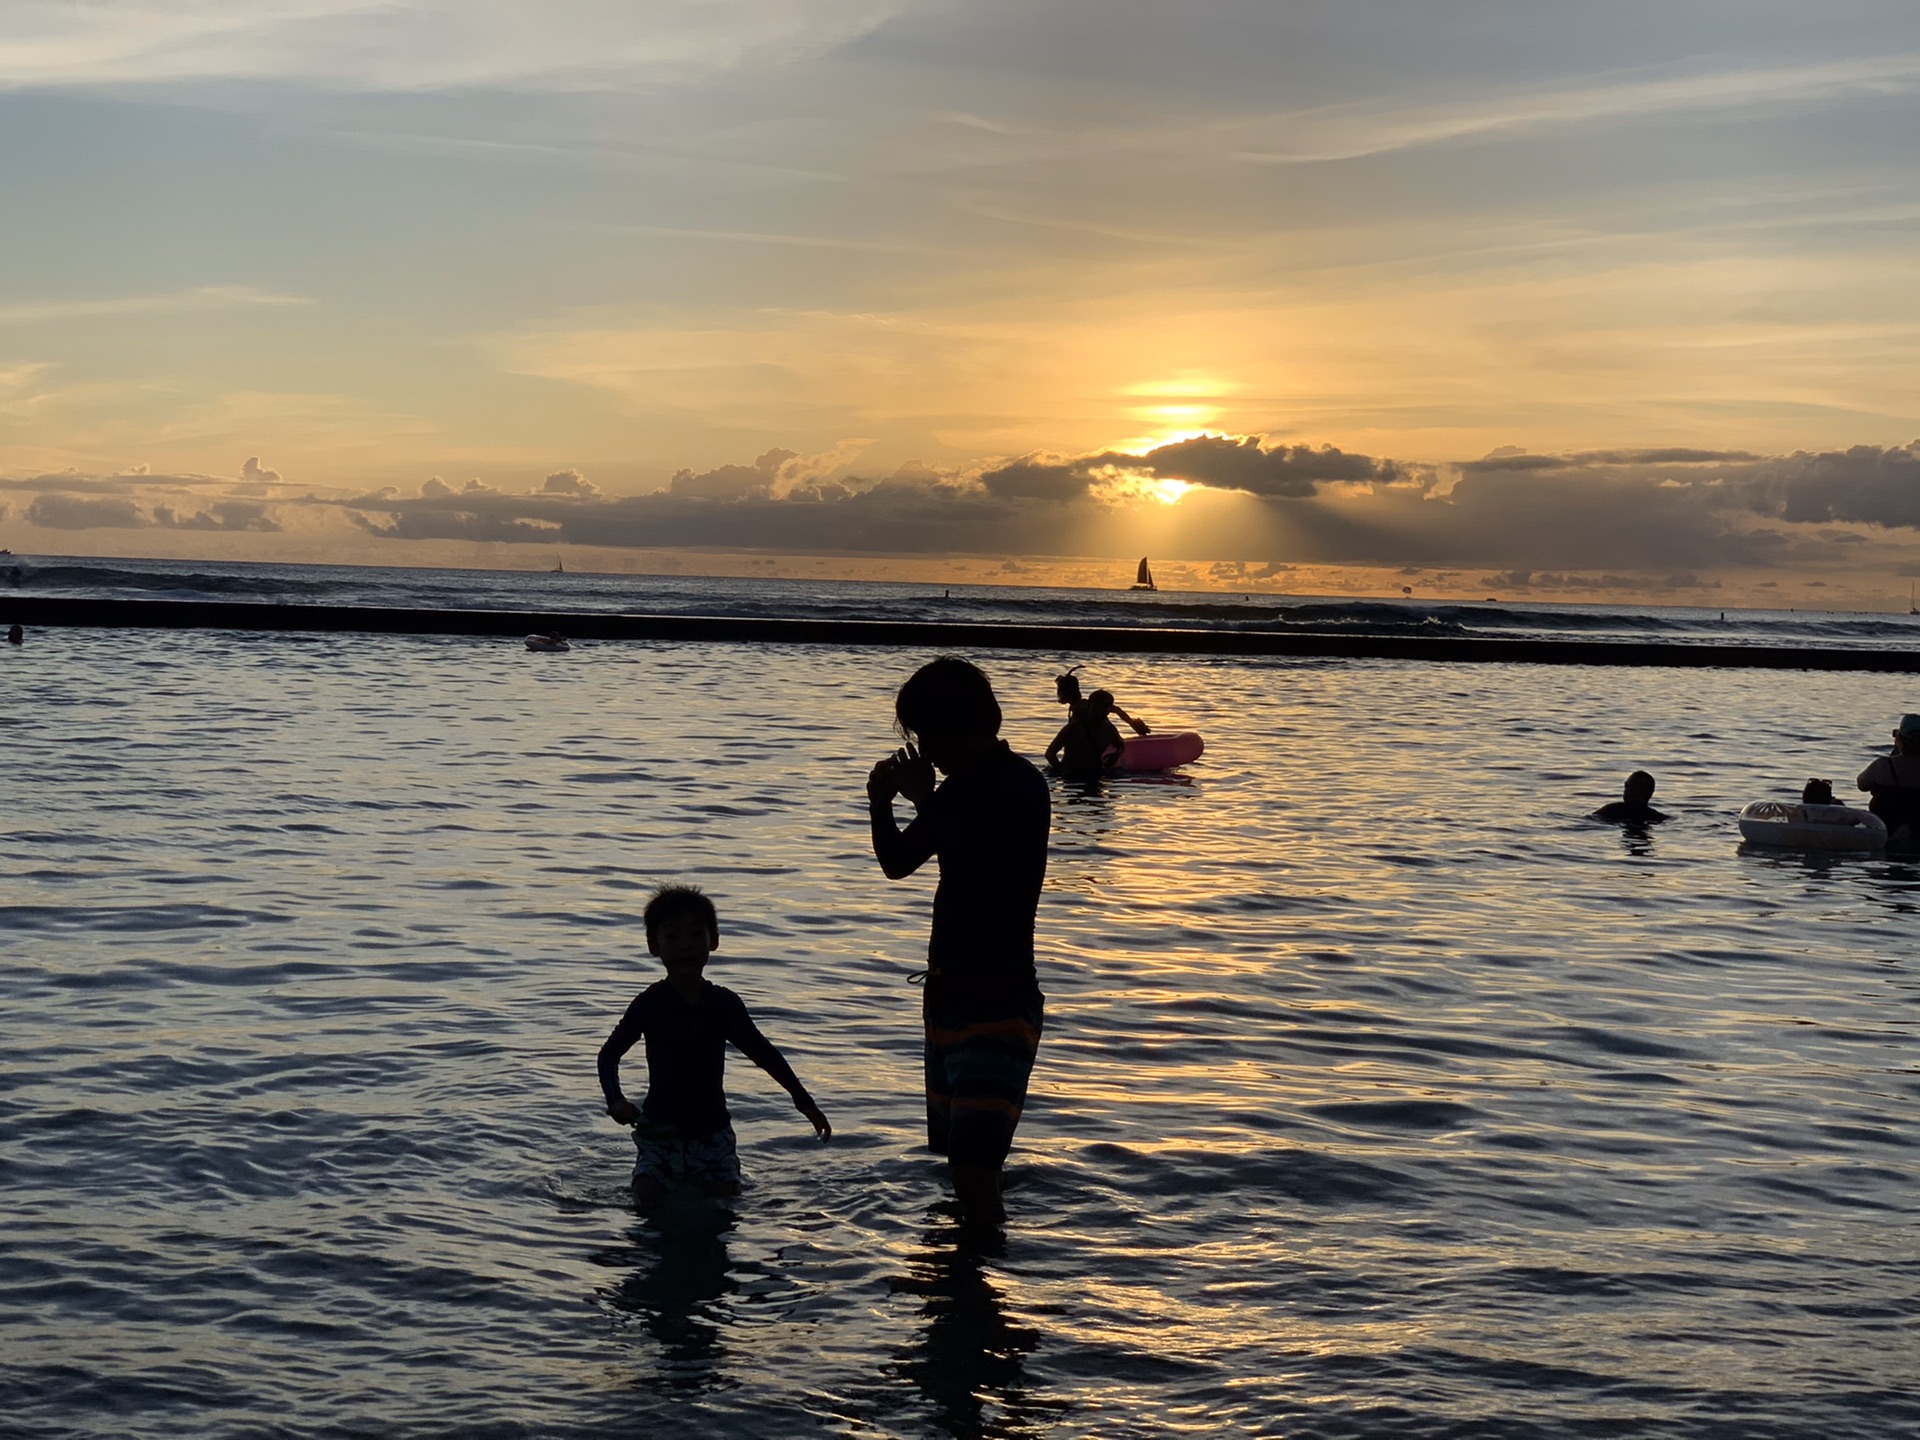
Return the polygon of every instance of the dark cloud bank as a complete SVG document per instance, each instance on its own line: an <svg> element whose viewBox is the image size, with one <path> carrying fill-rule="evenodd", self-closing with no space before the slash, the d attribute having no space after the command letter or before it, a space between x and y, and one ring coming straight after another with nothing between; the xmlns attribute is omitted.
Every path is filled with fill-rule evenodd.
<svg viewBox="0 0 1920 1440"><path fill-rule="evenodd" d="M1679 583L1695 570L1817 561L1860 536L1831 526L1858 523L1891 531L1920 530L1920 444L1784 456L1672 448L1534 455L1509 451L1441 470L1324 447L1263 444L1258 437L1202 436L1137 455L1027 456L964 479L911 467L879 481L811 481L780 491L778 478L789 451L700 474L682 471L663 493L615 499L557 489L517 495L487 489L360 497L349 506L363 528L382 537L655 547L699 546L891 553L1052 554L1121 553L1146 543L1169 558L1301 563L1501 567L1508 573L1598 570L1666 571ZM1195 488L1176 506L1117 506L1110 497L1128 478L1182 481Z"/></svg>
<svg viewBox="0 0 1920 1440"><path fill-rule="evenodd" d="M220 532L278 532L282 527L264 504L244 501L220 501L188 514L162 503L144 507L128 496L57 493L40 494L23 512L23 518L30 524L49 529L78 530L101 528L152 528Z"/></svg>
<svg viewBox="0 0 1920 1440"><path fill-rule="evenodd" d="M1835 564L1862 540L1857 525L1909 540L1920 527L1920 444L1776 456L1682 448L1601 450L1544 456L1504 448L1479 460L1435 468L1320 447L1211 435L1175 442L1143 454L1029 455L966 477L909 465L882 479L812 477L793 451L771 450L752 463L677 474L662 492L610 498L576 470L557 471L525 493L430 478L414 496L389 489L348 499L223 500L185 511L132 498L158 478L54 476L0 484L39 492L24 511L30 523L61 529L140 526L233 531L279 529L274 510L287 505L335 506L375 538L659 548L693 547L902 554L1123 555L1142 547L1168 559L1486 568L1517 584L1579 589L1637 572L1666 574L1679 585L1710 569ZM1139 481L1179 480L1194 488L1175 506L1116 501Z"/></svg>

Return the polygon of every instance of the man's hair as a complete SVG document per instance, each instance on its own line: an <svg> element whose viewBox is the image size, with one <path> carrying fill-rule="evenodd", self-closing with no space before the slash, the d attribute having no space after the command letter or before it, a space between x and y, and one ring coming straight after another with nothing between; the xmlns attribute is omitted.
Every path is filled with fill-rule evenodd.
<svg viewBox="0 0 1920 1440"><path fill-rule="evenodd" d="M1656 789L1654 777L1646 771L1636 770L1627 777L1624 788L1626 793L1631 793L1636 790L1643 790L1647 796L1651 796Z"/></svg>
<svg viewBox="0 0 1920 1440"><path fill-rule="evenodd" d="M986 675L972 663L954 656L942 656L922 666L901 686L896 699L896 723L910 737L933 735L948 737L973 735L996 736L1002 720L1001 709Z"/></svg>
<svg viewBox="0 0 1920 1440"><path fill-rule="evenodd" d="M693 914L705 923L711 941L717 943L718 935L717 911L712 901L696 885L670 884L659 888L650 898L643 912L643 923L650 947L656 943L659 926L672 917Z"/></svg>

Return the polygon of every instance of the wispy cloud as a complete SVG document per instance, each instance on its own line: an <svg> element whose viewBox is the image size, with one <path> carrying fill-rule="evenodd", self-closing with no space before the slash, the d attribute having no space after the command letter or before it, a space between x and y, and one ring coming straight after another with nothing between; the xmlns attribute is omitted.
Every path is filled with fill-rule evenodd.
<svg viewBox="0 0 1920 1440"><path fill-rule="evenodd" d="M1908 94L1920 89L1920 54L1907 53L1788 66L1714 70L1682 75L1628 74L1589 84L1566 84L1405 109L1338 106L1271 117L1261 125L1272 135L1267 144L1252 142L1234 152L1237 159L1258 164L1283 165L1327 163L1455 142L1503 137L1614 120L1632 120L1690 112L1800 109L1855 97Z"/></svg>
<svg viewBox="0 0 1920 1440"><path fill-rule="evenodd" d="M311 298L267 291L246 285L200 287L167 293L74 300L46 301L0 306L0 325L22 325L64 320L123 317L144 314L163 314L206 309L256 306L297 306L314 304Z"/></svg>
<svg viewBox="0 0 1920 1440"><path fill-rule="evenodd" d="M226 79L253 82L288 80L352 90L428 90L490 85L520 88L589 89L646 79L658 83L695 78L757 55L795 56L827 49L874 26L901 7L891 0L553 0L537 6L511 0L117 0L111 4L76 4L61 0L13 0L0 11L0 88L109 86Z"/></svg>

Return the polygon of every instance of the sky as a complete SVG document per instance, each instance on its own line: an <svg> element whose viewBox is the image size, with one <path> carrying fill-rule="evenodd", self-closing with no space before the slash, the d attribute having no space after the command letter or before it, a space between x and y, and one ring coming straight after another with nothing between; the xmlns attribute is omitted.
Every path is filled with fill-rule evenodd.
<svg viewBox="0 0 1920 1440"><path fill-rule="evenodd" d="M1232 588L1447 592L1899 608L1920 568L1920 15L1911 1L1199 0L1178 7L1144 0L542 0L8 0L0 32L0 542L23 554L155 555L602 568L1033 578L1122 584L1146 552L1164 581Z"/></svg>

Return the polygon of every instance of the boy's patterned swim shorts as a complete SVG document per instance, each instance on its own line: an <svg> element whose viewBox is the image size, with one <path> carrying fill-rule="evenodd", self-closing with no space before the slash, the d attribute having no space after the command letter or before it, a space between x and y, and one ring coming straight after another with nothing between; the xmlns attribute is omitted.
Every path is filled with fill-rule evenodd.
<svg viewBox="0 0 1920 1440"><path fill-rule="evenodd" d="M929 1149L961 1164L997 1166L1005 1161L1026 1100L1029 1076L1036 1057L1044 1021L1043 998L1037 988L1022 987L1010 994L952 985L935 976L928 980L924 999L926 1088Z"/></svg>
<svg viewBox="0 0 1920 1440"><path fill-rule="evenodd" d="M643 1118L632 1128L638 1152L632 1180L648 1178L668 1189L685 1184L701 1186L738 1186L742 1179L736 1151L735 1133L729 1125L703 1135L687 1137L671 1126L658 1124Z"/></svg>

